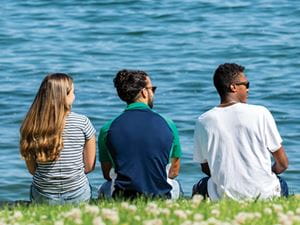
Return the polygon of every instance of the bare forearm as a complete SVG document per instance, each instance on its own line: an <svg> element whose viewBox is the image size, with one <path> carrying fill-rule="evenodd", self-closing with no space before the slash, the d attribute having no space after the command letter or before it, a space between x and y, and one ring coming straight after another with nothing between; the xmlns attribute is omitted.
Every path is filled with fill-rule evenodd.
<svg viewBox="0 0 300 225"><path fill-rule="evenodd" d="M93 138L86 140L84 148L83 159L84 157L84 171L86 174L94 170L95 165L96 149L96 144L95 137L91 137Z"/></svg>
<svg viewBox="0 0 300 225"><path fill-rule="evenodd" d="M287 167L281 165L275 162L272 167L272 171L276 174L279 174L284 172L287 168Z"/></svg>
<svg viewBox="0 0 300 225"><path fill-rule="evenodd" d="M172 179L176 178L178 176L180 168L180 159L178 158L172 158L171 166L168 174L168 177Z"/></svg>
<svg viewBox="0 0 300 225"><path fill-rule="evenodd" d="M272 153L272 154L274 158L274 162L275 161L272 167L272 171L276 174L279 174L285 171L288 167L288 159L285 152L284 148L281 146L278 150Z"/></svg>

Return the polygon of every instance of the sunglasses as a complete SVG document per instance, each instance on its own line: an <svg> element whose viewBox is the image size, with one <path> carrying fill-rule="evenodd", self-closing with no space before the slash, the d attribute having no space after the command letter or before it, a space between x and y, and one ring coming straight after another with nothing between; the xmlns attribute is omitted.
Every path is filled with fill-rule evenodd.
<svg viewBox="0 0 300 225"><path fill-rule="evenodd" d="M248 90L250 86L250 82L248 81L244 81L246 82L238 82L234 84L237 85L244 85Z"/></svg>
<svg viewBox="0 0 300 225"><path fill-rule="evenodd" d="M145 89L151 89L154 94L157 88L156 86L151 86L153 87L145 87Z"/></svg>

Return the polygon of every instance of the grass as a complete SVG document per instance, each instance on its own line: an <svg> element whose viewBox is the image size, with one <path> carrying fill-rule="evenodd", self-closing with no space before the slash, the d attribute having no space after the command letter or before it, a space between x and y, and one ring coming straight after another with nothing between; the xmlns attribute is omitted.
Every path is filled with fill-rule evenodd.
<svg viewBox="0 0 300 225"><path fill-rule="evenodd" d="M11 224L42 224L67 225L90 224L94 225L111 224L124 224L160 225L164 224L203 225L213 224L211 225L251 224L260 225L281 224L285 225L300 224L300 196L295 195L288 198L280 198L271 200L245 201L238 202L230 200L224 200L217 202L204 201L200 196L196 196L192 199L180 199L175 201L159 199L155 200L137 199L133 201L104 200L94 201L88 204L51 206L49 205L38 205L32 204L28 205L22 204L2 206L0 210L0 225Z"/></svg>

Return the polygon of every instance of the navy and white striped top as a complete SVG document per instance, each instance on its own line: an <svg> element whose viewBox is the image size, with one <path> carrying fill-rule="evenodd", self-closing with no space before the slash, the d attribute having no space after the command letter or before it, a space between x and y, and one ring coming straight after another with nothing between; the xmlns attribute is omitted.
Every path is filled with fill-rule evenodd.
<svg viewBox="0 0 300 225"><path fill-rule="evenodd" d="M33 184L41 193L52 193L50 194L64 193L78 189L84 186L88 181L88 180L84 172L83 153L85 141L91 138L95 135L95 129L88 118L86 116L71 112L66 118L66 122L63 134L64 147L61 152L59 159L53 162L42 163L38 163L36 171L33 178Z"/></svg>

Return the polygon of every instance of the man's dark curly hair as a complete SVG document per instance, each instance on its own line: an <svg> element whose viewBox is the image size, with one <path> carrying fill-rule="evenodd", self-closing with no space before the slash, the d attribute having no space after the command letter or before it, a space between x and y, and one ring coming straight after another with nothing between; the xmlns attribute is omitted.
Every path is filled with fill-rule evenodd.
<svg viewBox="0 0 300 225"><path fill-rule="evenodd" d="M245 69L243 66L233 63L226 63L218 66L218 67L215 71L213 79L214 81L214 85L218 92L221 98L226 96L227 94L230 90L230 85L237 81L237 77L242 73L243 73Z"/></svg>
<svg viewBox="0 0 300 225"><path fill-rule="evenodd" d="M147 72L136 70L129 70L123 69L118 72L115 77L113 81L119 97L128 104L133 103L136 99L137 96L141 90L145 87L147 82L146 79L148 76Z"/></svg>

